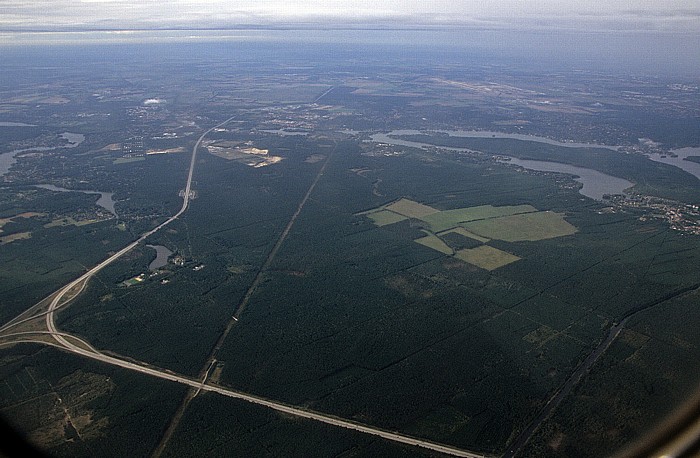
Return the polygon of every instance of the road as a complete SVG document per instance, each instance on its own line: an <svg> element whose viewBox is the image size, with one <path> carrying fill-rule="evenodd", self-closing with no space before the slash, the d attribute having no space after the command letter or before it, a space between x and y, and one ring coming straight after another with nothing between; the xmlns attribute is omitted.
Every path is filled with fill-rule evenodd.
<svg viewBox="0 0 700 458"><path fill-rule="evenodd" d="M209 133L233 120L235 117L231 117L226 120L207 130L199 137L193 148L183 200L182 206L178 212L153 229L145 233L136 240L131 243L86 272L81 276L64 287L58 292L51 302L45 317L45 320L47 328L58 342L67 349L71 349L76 348L65 339L58 330L55 323L55 311L60 307L62 298L73 288L83 283L80 289L81 290L89 279L101 270L132 250L149 237L179 218L186 210L190 201L191 188L192 180L196 162L197 152L203 140Z"/></svg>
<svg viewBox="0 0 700 458"><path fill-rule="evenodd" d="M224 396L245 401L298 417L318 421L323 423L380 437L387 440L418 447L454 456L476 458L484 456L469 451L365 425L330 415L303 409L257 396L226 388L206 382L206 376L201 380L188 377L158 368L103 354L79 338L59 331L55 322L56 311L67 304L81 292L91 277L129 252L149 237L176 220L187 210L191 196L191 187L198 149L206 136L212 131L230 122L235 117L231 117L204 132L194 145L182 205L178 212L156 227L115 253L57 291L52 298L45 313L45 323L48 331L34 331L26 333L14 333L8 332L11 328L30 319L25 312L2 328L2 337L14 337L11 343L26 342L48 344L37 338L32 339L30 335L51 335L56 342L55 346L81 356L154 377L186 385L199 391L214 392ZM318 176L285 231L285 235L318 180ZM45 299L31 309L38 311L44 305ZM26 334L27 338L19 337ZM238 320L234 314L233 319Z"/></svg>
<svg viewBox="0 0 700 458"><path fill-rule="evenodd" d="M220 350L234 326L239 322L239 318L259 285L263 280L267 271L298 217L326 169L330 160L337 148L337 143L322 166L279 237L255 276L252 282L234 311L226 327L217 340L198 376L202 379L202 385L206 380L208 371L212 368ZM176 430L192 400L199 394L201 390L190 389L183 399L179 407L173 416L169 425L166 429L161 440L150 458L159 458L163 453Z"/></svg>
<svg viewBox="0 0 700 458"><path fill-rule="evenodd" d="M245 401L284 413L376 436L395 442L419 447L455 456L474 458L483 458L483 455L437 443L412 437L370 426L364 425L330 415L303 409L257 396L226 388L209 383L204 384L199 380L180 375L161 369L139 364L103 354L95 350L90 350L71 344L65 340L66 334L57 333L53 336L61 343L61 347L81 356L158 378L186 385L199 390L217 393L224 396Z"/></svg>

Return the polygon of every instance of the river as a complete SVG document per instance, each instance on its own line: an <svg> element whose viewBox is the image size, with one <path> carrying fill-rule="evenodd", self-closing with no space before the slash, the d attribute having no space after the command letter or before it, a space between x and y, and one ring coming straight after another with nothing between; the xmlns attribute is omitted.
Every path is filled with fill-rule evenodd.
<svg viewBox="0 0 700 458"><path fill-rule="evenodd" d="M154 271L164 266L168 263L168 258L173 253L169 249L164 246L158 245L155 246L151 245L146 245L146 246L155 250L156 252L156 257L149 265L149 270Z"/></svg>
<svg viewBox="0 0 700 458"><path fill-rule="evenodd" d="M4 176L17 161L16 155L23 152L32 151L48 151L63 148L74 148L80 145L85 139L83 134L65 132L60 134L61 138L68 141L68 144L54 147L39 147L23 148L0 154L0 177Z"/></svg>
<svg viewBox="0 0 700 458"><path fill-rule="evenodd" d="M110 193L97 191L83 190L76 190L63 188L59 187L49 184L43 184L41 185L35 185L35 187L57 192L78 192L86 194L96 194L100 195L96 203L99 206L105 209L111 213L115 216L117 216L115 209L115 203L113 199L114 193Z"/></svg>
<svg viewBox="0 0 700 458"><path fill-rule="evenodd" d="M611 176L595 170L562 163L532 160L526 160L505 156L510 160L502 162L517 165L527 169L546 172L554 172L570 174L576 176L575 180L583 184L579 192L583 195L601 201L605 194L623 194L624 190L633 186L633 183L618 177ZM606 148L616 151L617 147L580 143L564 143L545 138L526 135L506 134L496 132L472 131L439 131L451 135L466 137L491 138L507 138L544 143L560 146L571 147ZM410 130L398 130L387 133L374 134L370 137L372 141L383 143L419 148L428 147L435 147L435 145L398 139L391 137L397 135L411 135L420 134L420 131ZM439 147L454 151L474 151L466 148Z"/></svg>
<svg viewBox="0 0 700 458"><path fill-rule="evenodd" d="M24 123L18 122L0 122L0 127L37 127L37 125Z"/></svg>
<svg viewBox="0 0 700 458"><path fill-rule="evenodd" d="M623 194L624 190L633 186L634 184L624 179L608 175L595 170L562 163L532 160L525 160L511 157L506 163L514 164L527 169L546 172L553 172L570 174L575 176L574 180L579 182L583 185L578 191L583 195L598 200L603 200L603 195Z"/></svg>
<svg viewBox="0 0 700 458"><path fill-rule="evenodd" d="M278 135L283 137L290 136L306 136L310 133L306 131L297 131L281 129L272 130L270 129L261 129L260 132L270 133Z"/></svg>
<svg viewBox="0 0 700 458"><path fill-rule="evenodd" d="M526 141L531 141L564 147L585 148L598 148L609 149L613 151L617 151L619 147L607 145L586 143L570 142L562 142L544 137L524 134L514 134L492 131L476 131L472 130L468 131L454 130L438 130L433 132L444 133L454 137L485 138L504 138L521 140ZM413 133L407 135L422 133L417 131L410 131Z"/></svg>
<svg viewBox="0 0 700 458"><path fill-rule="evenodd" d="M700 156L700 147L687 147L670 151L675 157L669 155L653 154L647 155L651 160L675 166L691 174L700 179L700 163L691 161L684 159L690 156Z"/></svg>

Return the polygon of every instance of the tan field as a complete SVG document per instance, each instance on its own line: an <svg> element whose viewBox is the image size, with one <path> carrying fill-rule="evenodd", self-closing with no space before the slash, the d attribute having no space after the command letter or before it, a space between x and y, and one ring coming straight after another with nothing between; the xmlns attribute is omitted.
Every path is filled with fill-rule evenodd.
<svg viewBox="0 0 700 458"><path fill-rule="evenodd" d="M440 211L429 206L403 198L387 206L386 209L390 210L401 215L412 218L422 219L422 217L439 212Z"/></svg>
<svg viewBox="0 0 700 458"><path fill-rule="evenodd" d="M562 214L547 211L543 212L528 213L470 222L462 224L466 229L481 236L510 242L523 241L535 241L571 235L577 232L576 227L565 221Z"/></svg>
<svg viewBox="0 0 700 458"><path fill-rule="evenodd" d="M455 253L455 257L465 262L490 271L494 270L519 260L519 257L487 245L483 245L472 249L464 249Z"/></svg>
<svg viewBox="0 0 700 458"><path fill-rule="evenodd" d="M374 224L381 227L382 226L393 224L408 219L404 216L387 210L381 210L367 215L374 223Z"/></svg>
<svg viewBox="0 0 700 458"><path fill-rule="evenodd" d="M453 255L454 253L453 249L448 246L444 241L437 236L433 234L427 233L426 237L418 238L413 241L432 249L448 255Z"/></svg>

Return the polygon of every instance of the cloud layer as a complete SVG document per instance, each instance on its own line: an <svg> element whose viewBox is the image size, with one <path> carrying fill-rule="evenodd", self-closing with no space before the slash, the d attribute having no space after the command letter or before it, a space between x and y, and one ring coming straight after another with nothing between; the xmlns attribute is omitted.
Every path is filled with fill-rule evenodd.
<svg viewBox="0 0 700 458"><path fill-rule="evenodd" d="M239 26L274 26L284 24L303 24L313 26L371 25L392 26L426 25L430 26L453 25L480 28L503 29L548 29L622 31L660 31L674 33L700 33L700 3L696 0L562 0L385 0L381 2L365 0L308 0L304 1L282 0L172 0L166 3L158 0L32 0L28 1L3 0L0 6L0 31L19 30L145 29L172 28L223 28Z"/></svg>

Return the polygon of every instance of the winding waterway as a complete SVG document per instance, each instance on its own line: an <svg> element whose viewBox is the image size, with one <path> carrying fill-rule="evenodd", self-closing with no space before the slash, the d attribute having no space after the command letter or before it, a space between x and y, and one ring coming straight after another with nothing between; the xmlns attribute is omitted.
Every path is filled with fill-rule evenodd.
<svg viewBox="0 0 700 458"><path fill-rule="evenodd" d="M634 184L624 179L608 175L595 170L566 164L546 161L530 160L519 159L511 157L506 163L514 164L530 170L562 173L574 175L574 180L583 184L579 190L580 194L598 200L603 200L604 195L622 194L624 190L633 186Z"/></svg>
<svg viewBox="0 0 700 458"><path fill-rule="evenodd" d="M78 192L86 194L95 194L100 195L96 203L99 206L105 209L111 213L115 216L117 216L115 209L115 203L113 199L114 193L110 193L97 191L68 189L59 187L49 184L42 184L40 185L35 185L35 187L57 192Z"/></svg>
<svg viewBox="0 0 700 458"><path fill-rule="evenodd" d="M575 180L583 184L579 191L583 195L598 200L603 200L603 196L607 194L623 194L625 189L632 187L633 183L621 178L611 176L595 170L562 163L533 160L527 160L506 156L501 156L510 159L502 162L516 165L530 170L563 173L573 175ZM527 135L509 134L487 131L438 131L452 136L484 138L506 138L543 143L566 147L604 148L614 150L618 147L581 143L564 143L541 137ZM374 134L370 137L372 141L389 144L419 148L437 146L427 143L410 141L394 138L394 136L420 134L420 131L412 130L398 130L387 133ZM467 148L445 147L440 146L440 148L455 151L474 151Z"/></svg>
<svg viewBox="0 0 700 458"><path fill-rule="evenodd" d="M262 132L275 134L283 137L290 136L306 136L310 133L309 132L303 131L291 131L283 129L274 129L276 130L268 129L261 129L260 131Z"/></svg>
<svg viewBox="0 0 700 458"><path fill-rule="evenodd" d="M38 127L36 126L37 125L18 122L8 122L2 121L4 122L0 122L0 127Z"/></svg>
<svg viewBox="0 0 700 458"><path fill-rule="evenodd" d="M672 150L671 153L676 156L657 154L651 154L647 157L652 160L677 167L691 174L700 179L700 163L686 160L687 157L692 156L696 156L700 157L700 147L688 147Z"/></svg>
<svg viewBox="0 0 700 458"><path fill-rule="evenodd" d="M504 138L521 140L526 141L531 141L564 147L582 148L598 148L609 149L613 151L617 151L619 147L599 144L572 142L562 142L543 137L525 134L514 134L492 131L480 131L444 130L434 132L445 133L454 137L485 138Z"/></svg>
<svg viewBox="0 0 700 458"><path fill-rule="evenodd" d="M83 134L65 132L59 135L60 137L68 141L68 145L63 145L52 147L34 147L18 149L8 152L0 154L0 177L1 177L8 173L11 167L15 164L17 160L16 156L20 153L24 152L33 151L39 152L42 151L48 151L63 148L74 148L80 145L85 139Z"/></svg>

